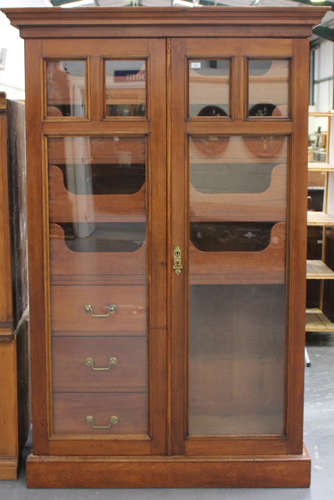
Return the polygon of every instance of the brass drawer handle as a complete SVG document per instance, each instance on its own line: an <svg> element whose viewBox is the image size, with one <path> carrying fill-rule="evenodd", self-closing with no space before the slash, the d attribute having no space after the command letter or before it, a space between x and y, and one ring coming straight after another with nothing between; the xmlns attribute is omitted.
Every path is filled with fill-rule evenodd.
<svg viewBox="0 0 334 500"><path fill-rule="evenodd" d="M174 249L173 260L173 269L177 276L179 276L181 273L183 269L182 260L182 255L180 246L176 246Z"/></svg>
<svg viewBox="0 0 334 500"><path fill-rule="evenodd" d="M94 318L105 318L109 317L118 310L118 308L116 304L111 304L105 307L107 310L107 312L103 314L98 314L94 313L94 308L91 304L88 304L84 305L84 310Z"/></svg>
<svg viewBox="0 0 334 500"><path fill-rule="evenodd" d="M111 357L109 358L109 362L107 367L95 367L95 362L93 358L94 357L90 357L86 358L85 364L89 367L94 371L109 371L115 366L118 364L118 358L116 357Z"/></svg>
<svg viewBox="0 0 334 500"><path fill-rule="evenodd" d="M110 419L109 424L105 426L95 425L94 422L94 417L92 416L86 416L86 423L96 430L107 430L111 428L115 425L119 423L119 418L116 416L111 416Z"/></svg>

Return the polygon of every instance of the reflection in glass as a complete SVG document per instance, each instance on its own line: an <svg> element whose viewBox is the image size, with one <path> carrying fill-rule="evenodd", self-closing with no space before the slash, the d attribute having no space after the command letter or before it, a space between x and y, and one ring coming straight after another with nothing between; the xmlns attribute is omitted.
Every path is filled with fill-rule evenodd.
<svg viewBox="0 0 334 500"><path fill-rule="evenodd" d="M66 244L69 249L75 252L134 252L142 246L145 240L145 223L130 223L97 223L93 224L81 223L64 223L60 224L64 231Z"/></svg>
<svg viewBox="0 0 334 500"><path fill-rule="evenodd" d="M287 151L287 139L282 136L233 136L229 137L219 136L191 136L190 141L190 178L191 184L199 192L208 194L223 193L263 193L271 186L274 172L278 169L280 164L284 164L284 173L286 173ZM283 175L282 182L287 182ZM286 191L285 184L282 192Z"/></svg>
<svg viewBox="0 0 334 500"><path fill-rule="evenodd" d="M190 138L189 148L190 190L189 222L190 238L189 267L190 294L189 315L189 435L237 435L282 434L284 430L285 310L285 264L284 223L286 219L288 139L282 136L196 136Z"/></svg>
<svg viewBox="0 0 334 500"><path fill-rule="evenodd" d="M248 114L252 117L257 117L272 116L276 118L289 116L289 60L263 60L249 59L249 101Z"/></svg>
<svg viewBox="0 0 334 500"><path fill-rule="evenodd" d="M144 60L107 60L105 63L105 97L106 109L105 111L107 116L145 116L146 112L146 65Z"/></svg>
<svg viewBox="0 0 334 500"><path fill-rule="evenodd" d="M47 106L47 115L52 116L84 117L86 114L86 62L82 60L50 60L46 61L46 84Z"/></svg>
<svg viewBox="0 0 334 500"><path fill-rule="evenodd" d="M202 59L198 60L189 60L189 116L229 116L229 91L230 69L230 61L221 59Z"/></svg>
<svg viewBox="0 0 334 500"><path fill-rule="evenodd" d="M284 429L283 417L284 413L284 347L285 325L285 287L278 285L194 285L190 287L189 404L189 435L237 435L282 434Z"/></svg>
<svg viewBox="0 0 334 500"><path fill-rule="evenodd" d="M50 191L50 215L53 222L89 221L93 222L97 220L101 221L138 219L145 220L145 137L75 137L60 137L50 138L48 143Z"/></svg>

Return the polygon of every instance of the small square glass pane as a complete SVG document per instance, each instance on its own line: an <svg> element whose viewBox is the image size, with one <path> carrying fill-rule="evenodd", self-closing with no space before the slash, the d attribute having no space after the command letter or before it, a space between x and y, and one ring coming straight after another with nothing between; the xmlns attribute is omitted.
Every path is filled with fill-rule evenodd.
<svg viewBox="0 0 334 500"><path fill-rule="evenodd" d="M86 114L86 62L82 60L48 60L46 64L46 82L47 104L47 115L52 117L56 116L63 117L84 117Z"/></svg>
<svg viewBox="0 0 334 500"><path fill-rule="evenodd" d="M253 117L266 117L285 118L289 116L289 60L284 60L254 59L249 61L249 88L248 111L248 116Z"/></svg>
<svg viewBox="0 0 334 500"><path fill-rule="evenodd" d="M189 61L189 117L200 116L229 116L229 91L230 69L230 61L222 59L200 59Z"/></svg>
<svg viewBox="0 0 334 500"><path fill-rule="evenodd" d="M120 116L124 117L135 116L146 116L146 64L144 60L107 60L105 63L105 110L106 116Z"/></svg>

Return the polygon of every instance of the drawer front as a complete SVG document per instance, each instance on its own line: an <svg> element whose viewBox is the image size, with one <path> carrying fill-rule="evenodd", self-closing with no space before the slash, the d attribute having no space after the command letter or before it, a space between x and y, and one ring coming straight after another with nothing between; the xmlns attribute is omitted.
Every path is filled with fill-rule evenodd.
<svg viewBox="0 0 334 500"><path fill-rule="evenodd" d="M79 336L90 335L95 332L102 332L107 335L145 335L147 329L146 308L146 287L133 285L107 286L56 286L51 287L51 327L54 335L63 335L67 333L72 336ZM107 307L114 306L112 311Z"/></svg>
<svg viewBox="0 0 334 500"><path fill-rule="evenodd" d="M55 434L145 434L147 431L147 398L146 394L111 394L106 393L102 394L58 394L54 394L53 418L53 430Z"/></svg>
<svg viewBox="0 0 334 500"><path fill-rule="evenodd" d="M146 392L147 388L147 343L145 338L113 338L103 337L89 338L55 337L52 342L53 362L53 387L56 392Z"/></svg>

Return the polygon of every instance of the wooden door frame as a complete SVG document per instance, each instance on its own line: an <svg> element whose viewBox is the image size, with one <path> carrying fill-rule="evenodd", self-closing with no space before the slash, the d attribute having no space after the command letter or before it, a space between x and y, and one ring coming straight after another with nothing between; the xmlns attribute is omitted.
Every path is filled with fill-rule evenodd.
<svg viewBox="0 0 334 500"><path fill-rule="evenodd" d="M224 456L229 455L302 453L303 414L305 305L306 287L305 276L306 250L306 206L307 192L306 185L307 169L307 96L301 75L308 75L308 40L276 39L248 40L217 38L204 44L197 38L179 38L169 41L169 100L168 107L170 115L169 132L169 205L170 209L169 250L169 315L172 376L171 381L170 400L172 404L170 421L174 430L169 446L170 453L193 456ZM208 437L203 436L187 438L188 412L188 348L189 272L188 259L189 223L189 182L187 142L190 134L214 134L218 135L253 134L266 135L270 129L270 135L284 135L289 137L289 180L286 282L287 297L286 301L285 412L285 431L282 436ZM290 71L290 118L276 120L271 118L258 120L247 118L246 85L245 73L247 57L287 58L291 60ZM231 118L187 117L187 58L235 57L231 75L231 93L232 113ZM177 244L182 248L184 272L178 277L172 270L173 249Z"/></svg>
<svg viewBox="0 0 334 500"><path fill-rule="evenodd" d="M28 211L29 246L31 359L33 431L34 450L36 454L55 455L154 455L165 454L167 440L166 423L163 417L167 412L167 383L165 375L167 368L166 301L166 159L166 88L165 41L153 39L135 40L110 40L107 45L105 40L62 40L55 44L48 40L26 40L26 66L30 69L26 81L27 109ZM48 191L48 170L46 138L50 136L111 136L116 134L122 136L138 134L146 137L147 146L147 198L150 209L147 215L147 237L150 243L147 255L147 285L149 292L147 311L149 328L148 333L149 401L148 435L126 435L116 438L105 434L84 436L69 435L63 436L54 435L52 431L52 383L51 350ZM103 118L103 69L102 58L115 57L129 59L129 54L133 58L143 58L148 60L148 119ZM88 95L88 118L76 119L45 117L44 58L86 58L88 62L88 81L92 83Z"/></svg>

